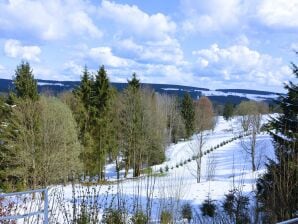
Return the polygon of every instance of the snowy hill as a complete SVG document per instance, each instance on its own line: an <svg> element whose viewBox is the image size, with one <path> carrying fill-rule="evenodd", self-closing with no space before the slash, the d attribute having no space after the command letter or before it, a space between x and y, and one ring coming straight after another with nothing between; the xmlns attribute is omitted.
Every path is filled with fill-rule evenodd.
<svg viewBox="0 0 298 224"><path fill-rule="evenodd" d="M211 90L207 88L201 88L197 87L176 85L166 84L148 84L143 83L142 86L150 88L155 90L156 92L170 94L179 96L183 96L184 93L187 92L191 95L193 99L196 99L203 95L207 96L215 103L223 104L227 102L230 102L234 104L239 104L241 101L248 100L266 101L272 103L274 99L278 98L278 93L262 91L255 90L237 89L225 89ZM65 91L69 91L74 89L79 85L79 81L65 81L43 80L38 80L38 88L40 92L47 91L57 94ZM7 92L13 88L13 84L11 80L5 79L0 79L0 92ZM127 83L111 83L117 90L122 91L127 85Z"/></svg>
<svg viewBox="0 0 298 224"><path fill-rule="evenodd" d="M152 167L154 176L148 177L145 176L133 179L131 170L127 179L119 182L116 181L116 174L114 164L107 165L107 170L109 174L108 184L91 187L100 193L101 197L105 197L106 204L112 207L117 205L116 200L122 201L125 205L128 213L133 213L134 205L138 204L140 210L146 211L149 198L151 203L152 220L157 220L161 210L166 208L173 212L173 214L177 220L181 219L180 214L180 209L182 205L186 203L190 204L195 214L200 216L200 206L208 196L220 206L225 194L234 189L241 190L242 194L247 196L253 199L256 181L259 175L265 171L265 163L268 158L274 158L273 148L270 135L262 133L257 136L256 158L258 171L252 172L250 157L247 153L241 146L241 141L248 141L248 136L241 140L236 139L208 153L202 157L202 175L201 182L197 183L194 173L196 169L196 165L195 161L191 159L193 155L193 149L196 145L196 135L190 141L182 141L177 144L173 144L166 149L167 161L162 164ZM204 153L211 148L213 148L221 143L232 139L239 135L239 123L237 118L227 122L219 116L216 128L212 131L206 132L206 142L203 148ZM65 199L70 202L74 189L70 185L62 188L65 192ZM263 123L267 122L268 116L263 117Z"/></svg>

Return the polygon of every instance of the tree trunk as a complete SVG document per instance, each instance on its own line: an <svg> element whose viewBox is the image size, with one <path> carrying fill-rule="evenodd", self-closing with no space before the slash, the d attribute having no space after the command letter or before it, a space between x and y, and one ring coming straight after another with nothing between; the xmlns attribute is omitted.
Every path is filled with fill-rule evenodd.
<svg viewBox="0 0 298 224"><path fill-rule="evenodd" d="M255 155L256 141L256 130L253 130L252 137L251 153L252 166L252 170L253 172L256 171L255 159Z"/></svg>

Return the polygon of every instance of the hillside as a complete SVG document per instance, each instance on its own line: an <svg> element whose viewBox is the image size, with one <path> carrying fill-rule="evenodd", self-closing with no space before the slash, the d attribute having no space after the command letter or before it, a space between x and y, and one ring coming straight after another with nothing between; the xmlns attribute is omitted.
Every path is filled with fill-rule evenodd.
<svg viewBox="0 0 298 224"><path fill-rule="evenodd" d="M196 99L202 95L208 96L214 103L221 104L228 102L235 104L239 104L241 101L250 100L265 101L271 103L273 102L273 100L278 98L278 93L264 91L241 89L223 89L211 90L207 88L203 88L188 86L177 85L167 84L154 84L144 83L141 85L145 88L150 88L161 94L165 93L174 95L181 96L186 92L190 93L193 99ZM79 85L79 81L65 81L43 80L38 80L38 91L43 92L47 91L56 95L64 91L71 91ZM4 79L0 79L0 92L7 92L13 88L12 80ZM127 83L117 83L113 82L111 83L118 91L122 91L127 85Z"/></svg>

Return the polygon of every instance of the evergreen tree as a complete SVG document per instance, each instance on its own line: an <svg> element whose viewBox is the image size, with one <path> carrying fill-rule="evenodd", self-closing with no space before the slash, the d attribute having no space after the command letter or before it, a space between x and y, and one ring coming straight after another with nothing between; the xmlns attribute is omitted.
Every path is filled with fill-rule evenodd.
<svg viewBox="0 0 298 224"><path fill-rule="evenodd" d="M33 72L28 62L22 62L17 68L15 72L15 77L14 75L13 80L17 97L30 99L35 101L38 100L38 96L37 83L35 79L34 78Z"/></svg>
<svg viewBox="0 0 298 224"><path fill-rule="evenodd" d="M140 81L137 79L136 74L137 73L133 73L132 78L131 80L128 80L128 86L134 88L135 90L139 90L140 88Z"/></svg>
<svg viewBox="0 0 298 224"><path fill-rule="evenodd" d="M272 118L270 125L273 129L269 132L273 138L276 158L275 160L269 160L267 167L267 172L257 181L258 198L266 218L265 222L274 223L296 217L298 210L298 128L298 85L291 82L285 86L286 90L288 91L286 96L281 96L281 99L279 103L283 113L278 116L279 117ZM296 65L292 63L292 70L298 79L298 69Z"/></svg>
<svg viewBox="0 0 298 224"><path fill-rule="evenodd" d="M231 117L232 118L234 111L234 107L232 103L228 102L224 105L223 114L224 119L228 121L228 119L229 121Z"/></svg>
<svg viewBox="0 0 298 224"><path fill-rule="evenodd" d="M181 113L185 123L186 138L189 138L194 133L195 127L195 108L194 103L189 93L185 93L182 102L181 109Z"/></svg>
<svg viewBox="0 0 298 224"><path fill-rule="evenodd" d="M94 144L94 140L91 134L91 129L93 124L92 119L92 98L94 81L93 78L89 72L87 66L85 66L83 72L81 79L80 85L74 90L72 95L66 94L64 93L61 97L64 102L70 107L73 113L79 128L79 139L83 147L82 153L80 157L83 163L84 167L84 173L87 175L91 175L92 166L92 162L93 155L92 155Z"/></svg>
<svg viewBox="0 0 298 224"><path fill-rule="evenodd" d="M91 98L92 88L93 79L92 79L87 67L88 66L85 66L83 71L83 75L82 75L80 84L78 88L74 90L74 93L80 98L84 105L87 109L90 105Z"/></svg>
<svg viewBox="0 0 298 224"><path fill-rule="evenodd" d="M97 72L95 77L95 81L93 86L92 103L92 115L93 126L91 134L94 136L95 143L94 156L95 161L94 162L95 168L94 172L100 174L100 178L104 180L104 169L107 157L109 151L114 150L111 148L116 147L111 143L115 143L115 133L113 129L112 122L113 119L112 114L112 110L111 106L112 102L112 92L105 68L102 66Z"/></svg>

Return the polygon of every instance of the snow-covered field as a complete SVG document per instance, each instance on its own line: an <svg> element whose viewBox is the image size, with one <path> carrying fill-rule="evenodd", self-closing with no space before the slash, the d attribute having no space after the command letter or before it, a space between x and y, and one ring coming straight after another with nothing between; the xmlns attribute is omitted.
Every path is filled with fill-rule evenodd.
<svg viewBox="0 0 298 224"><path fill-rule="evenodd" d="M108 194L105 204L109 206L116 206L116 202L115 198L119 198L126 204L128 212L133 212L137 203L144 212L147 208L148 194L153 194L150 196L152 205L152 219L156 221L161 210L167 209L173 211L185 203L190 203L195 212L200 212L199 207L209 194L210 199L219 201L223 200L225 194L234 188L241 189L244 194L250 196L255 188L256 179L264 172L266 159L274 157L273 148L270 136L265 133L260 133L257 138L256 163L258 169L256 172L252 172L250 156L247 153L241 146L241 140L238 139L227 144L202 157L202 175L201 182L197 183L195 175L196 167L196 163L193 159L185 164L182 164L193 156L193 149L196 145L196 136L193 136L192 140L179 142L168 147L166 150L167 161L162 164L152 167L154 173L158 174L150 178L143 177L136 179L123 180L118 185L112 183L116 180L116 175L113 164L107 166L111 184L101 186L100 190L103 194ZM238 119L236 118L228 122L219 116L215 129L206 133L206 142L202 150L205 151L224 141L228 140L240 134L240 125ZM64 187L66 199L70 201L72 196L72 186ZM263 123L267 121L267 117L263 117ZM210 170L208 166L213 170L210 175ZM167 173L165 167L169 167ZM163 172L159 173L161 167Z"/></svg>
<svg viewBox="0 0 298 224"><path fill-rule="evenodd" d="M252 192L255 188L256 179L264 172L266 159L274 157L274 152L270 136L266 133L262 133L257 136L256 164L258 171L252 172L250 156L247 153L241 146L241 141L244 142L246 137L242 140L237 139L203 156L202 159L201 182L197 183L195 174L196 172L196 162L192 158L197 139L195 135L191 140L179 142L168 147L166 151L167 160L162 164L152 167L153 175L149 177L144 176L136 179L131 178L117 182L115 168L113 164L107 165L108 179L108 183L100 186L74 186L53 186L50 191L54 192L59 188L63 194L66 206L56 205L57 201L52 202L50 207L57 218L63 224L64 211L67 207L71 210L71 203L74 191L79 195L84 189L91 190L97 193L91 193L93 202L100 204L97 209L101 215L105 208L117 207L119 203L124 207L128 214L131 214L139 208L145 212L151 207L151 216L152 220L157 220L162 210L172 211L174 216L179 217L179 210L183 204L188 203L192 206L194 213L200 213L200 206L205 199L209 196L212 200L223 201L224 195L234 188L240 189L244 195L253 196ZM215 129L206 133L206 141L203 148L203 152L240 134L240 124L237 118L227 122L221 117L219 117ZM267 121L267 117L263 117L263 123Z"/></svg>

